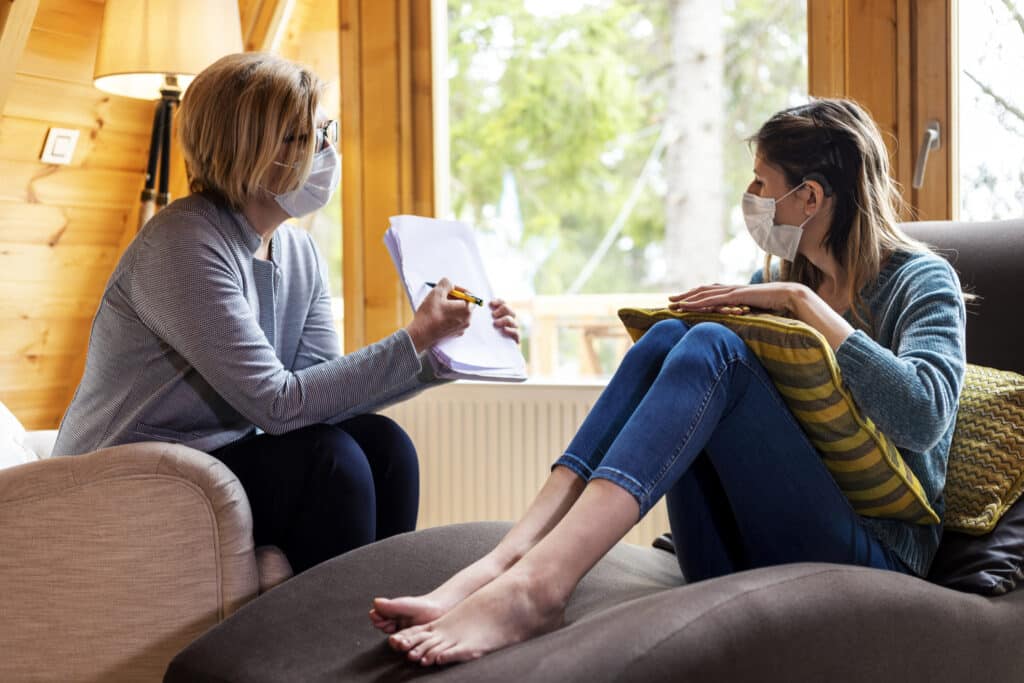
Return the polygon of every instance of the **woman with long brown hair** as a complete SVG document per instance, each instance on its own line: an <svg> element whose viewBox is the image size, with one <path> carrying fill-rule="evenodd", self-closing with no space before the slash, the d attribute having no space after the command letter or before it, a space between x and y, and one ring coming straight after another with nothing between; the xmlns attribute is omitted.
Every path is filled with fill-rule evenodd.
<svg viewBox="0 0 1024 683"><path fill-rule="evenodd" d="M664 495L681 570L690 582L751 568L801 561L837 562L925 576L939 542L940 526L866 517L855 513L752 350L729 328L717 323L687 324L677 319L658 322L632 347L527 512L492 551L425 596L375 600L369 616L395 649L424 664L442 664L474 658L557 627L569 598L582 576ZM965 366L965 310L957 276L948 263L902 233L897 223L898 191L891 180L885 146L870 115L850 100L820 100L775 114L751 140L755 148L754 177L741 201L748 230L762 249L781 260L779 269L769 264L746 285L708 285L670 297L670 308L683 311L734 310L745 307L782 312L815 328L832 347L846 387L860 410L894 443L922 485L931 507L942 516L946 464Z"/></svg>

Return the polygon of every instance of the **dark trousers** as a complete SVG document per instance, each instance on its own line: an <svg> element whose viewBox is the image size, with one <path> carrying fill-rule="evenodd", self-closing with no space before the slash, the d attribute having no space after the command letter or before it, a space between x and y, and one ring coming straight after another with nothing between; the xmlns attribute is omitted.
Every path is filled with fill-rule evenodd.
<svg viewBox="0 0 1024 683"><path fill-rule="evenodd" d="M239 478L252 508L255 545L275 545L284 552L296 573L349 550L415 528L418 508L419 482L417 454L409 436L393 421L381 415L362 415L334 425L316 424L281 435L260 434L247 437L211 452Z"/></svg>

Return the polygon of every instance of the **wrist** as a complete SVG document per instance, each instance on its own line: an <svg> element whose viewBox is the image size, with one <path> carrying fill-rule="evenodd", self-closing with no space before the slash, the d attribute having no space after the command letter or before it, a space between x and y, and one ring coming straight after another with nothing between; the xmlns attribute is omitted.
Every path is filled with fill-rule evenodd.
<svg viewBox="0 0 1024 683"><path fill-rule="evenodd" d="M413 320L405 329L411 340L418 355L423 352L431 345L425 332Z"/></svg>
<svg viewBox="0 0 1024 683"><path fill-rule="evenodd" d="M809 294L811 294L811 290L803 284L797 283L793 283L787 292L785 307L789 314L801 320L801 313L806 310L807 300Z"/></svg>

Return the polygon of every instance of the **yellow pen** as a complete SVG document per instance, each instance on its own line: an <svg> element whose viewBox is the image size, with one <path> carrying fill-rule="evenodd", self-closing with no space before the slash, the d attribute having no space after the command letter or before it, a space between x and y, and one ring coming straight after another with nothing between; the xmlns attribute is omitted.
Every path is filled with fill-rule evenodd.
<svg viewBox="0 0 1024 683"><path fill-rule="evenodd" d="M455 298L479 305L483 305L483 300L480 298L470 293L461 291L453 288L448 294L449 298ZM426 285L432 288L438 286L433 282L425 282Z"/></svg>

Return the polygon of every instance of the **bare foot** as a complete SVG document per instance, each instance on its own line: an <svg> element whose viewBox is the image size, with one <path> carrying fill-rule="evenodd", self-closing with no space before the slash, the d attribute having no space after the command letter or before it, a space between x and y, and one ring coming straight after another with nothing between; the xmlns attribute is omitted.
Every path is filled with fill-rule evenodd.
<svg viewBox="0 0 1024 683"><path fill-rule="evenodd" d="M399 630L433 621L444 615L468 596L493 580L508 568L515 560L504 561L490 553L454 575L435 590L425 595L412 597L388 598L375 598L369 616L374 626L385 633L391 634Z"/></svg>
<svg viewBox="0 0 1024 683"><path fill-rule="evenodd" d="M448 664L475 659L488 653L558 628L563 622L565 600L550 587L550 583L530 577L527 572L514 567L467 598L439 619L403 630L389 637L389 645L397 651L405 653L408 659L420 662L423 666Z"/></svg>

